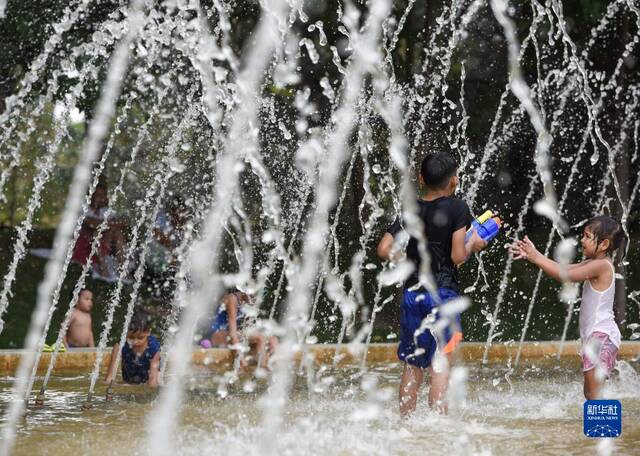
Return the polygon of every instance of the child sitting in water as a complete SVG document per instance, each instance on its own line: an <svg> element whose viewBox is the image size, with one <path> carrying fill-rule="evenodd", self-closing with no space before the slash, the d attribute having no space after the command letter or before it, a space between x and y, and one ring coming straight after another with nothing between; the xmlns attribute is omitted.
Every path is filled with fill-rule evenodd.
<svg viewBox="0 0 640 456"><path fill-rule="evenodd" d="M85 288L80 291L69 322L67 331L63 338L63 343L67 348L86 347L93 347L95 346L92 328L92 321L91 312L93 305L93 292Z"/></svg>
<svg viewBox="0 0 640 456"><path fill-rule="evenodd" d="M251 327L249 315L242 310L253 303L253 299L246 293L235 291L224 296L220 305L216 316L211 326L211 334L209 340L213 347L224 347L228 346L234 350L239 358L242 368L247 365L241 349L241 331L245 334L248 340L252 356L256 357L260 367L267 369L270 357L275 351L278 345L278 339L274 336L267 336Z"/></svg>
<svg viewBox="0 0 640 456"><path fill-rule="evenodd" d="M511 247L511 252L515 255L515 259L526 259L540 268L549 276L559 281L584 282L582 292L579 322L582 347L581 352L584 381L584 395L587 400L600 398L602 386L614 367L619 346L621 342L621 334L615 321L613 309L615 290L615 270L612 260L614 252L622 246L625 237L620 223L607 216L598 216L591 219L584 228L581 243L585 260L579 263L569 265L565 268L541 254L527 236L522 240L516 241ZM604 375L598 372L597 366L603 369Z"/></svg>
<svg viewBox="0 0 640 456"><path fill-rule="evenodd" d="M151 387L157 387L159 379L160 351L160 342L150 333L151 319L148 313L140 309L133 314L129 325L125 344L122 348L121 355L122 376L124 383L137 384L146 384ZM107 372L106 382L111 383L115 376L115 360L120 345L116 343L113 348L109 368Z"/></svg>

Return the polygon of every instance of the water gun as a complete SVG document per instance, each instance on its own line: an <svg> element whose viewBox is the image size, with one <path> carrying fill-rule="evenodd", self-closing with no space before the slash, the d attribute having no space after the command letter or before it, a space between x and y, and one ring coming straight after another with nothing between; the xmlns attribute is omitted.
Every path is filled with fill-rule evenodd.
<svg viewBox="0 0 640 456"><path fill-rule="evenodd" d="M499 232L502 223L499 217L495 216L492 211L488 210L472 222L471 226L467 231L465 238L465 243L468 242L472 235L473 230L475 230L480 238L487 242L496 237Z"/></svg>

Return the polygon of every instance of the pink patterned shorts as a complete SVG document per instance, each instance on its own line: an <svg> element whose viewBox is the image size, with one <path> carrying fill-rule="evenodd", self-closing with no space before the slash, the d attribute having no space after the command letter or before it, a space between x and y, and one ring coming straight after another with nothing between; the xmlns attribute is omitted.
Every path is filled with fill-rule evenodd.
<svg viewBox="0 0 640 456"><path fill-rule="evenodd" d="M607 377L609 376L615 365L618 349L611 341L607 334L599 332L593 332L588 338L585 344L583 344L581 356L582 358L583 371L588 371L596 367L598 363L605 369ZM589 347L593 348L592 353L597 354L597 359L591 359L588 355Z"/></svg>

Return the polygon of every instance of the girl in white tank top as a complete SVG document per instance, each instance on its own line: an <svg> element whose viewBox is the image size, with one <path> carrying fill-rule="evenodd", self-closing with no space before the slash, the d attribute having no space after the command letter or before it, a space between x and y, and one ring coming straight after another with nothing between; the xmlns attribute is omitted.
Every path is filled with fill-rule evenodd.
<svg viewBox="0 0 640 456"><path fill-rule="evenodd" d="M599 332L607 335L612 343L619 348L621 341L621 334L615 321L613 309L615 292L615 270L612 263L606 260L610 267L611 273L611 278L609 286L605 289L600 291L593 287L590 280L586 280L583 284L579 323L581 341L585 344L593 333Z"/></svg>
<svg viewBox="0 0 640 456"><path fill-rule="evenodd" d="M540 268L549 276L559 281L583 282L582 298L579 321L582 350L584 385L584 392L586 399L598 399L605 379L614 367L618 349L621 343L621 334L614 319L615 271L612 259L616 251L623 245L625 238L621 225L615 220L607 216L596 216L585 225L581 242L585 260L579 263L563 266L541 254L527 236L522 240L516 241L510 249L515 259L526 259Z"/></svg>

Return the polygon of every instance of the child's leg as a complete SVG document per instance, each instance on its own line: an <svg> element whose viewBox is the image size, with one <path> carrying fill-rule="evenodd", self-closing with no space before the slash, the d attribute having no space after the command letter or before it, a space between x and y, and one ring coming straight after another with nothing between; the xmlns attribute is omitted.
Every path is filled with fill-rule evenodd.
<svg viewBox="0 0 640 456"><path fill-rule="evenodd" d="M446 395L448 387L450 370L452 365L453 357L453 352L449 352L444 355L447 360L447 366L439 372L435 372L432 365L429 367L429 371L431 379L431 383L428 400L430 408L434 408L441 413L446 414L448 410L446 399Z"/></svg>
<svg viewBox="0 0 640 456"><path fill-rule="evenodd" d="M584 395L587 400L593 400L601 398L602 390L605 381L609 376L615 366L618 349L611 341L607 334L595 332L587 340L582 357L584 381ZM598 356L593 356L595 351Z"/></svg>
<svg viewBox="0 0 640 456"><path fill-rule="evenodd" d="M259 367L263 368L267 368L268 359L268 355L265 349L266 347L266 342L265 337L261 334L254 334L248 337L249 343L252 348L252 354L256 359Z"/></svg>
<svg viewBox="0 0 640 456"><path fill-rule="evenodd" d="M264 362L265 368L269 369L269 364L271 357L276 351L279 344L279 339L275 336L269 336L267 340L267 346L265 352L265 357Z"/></svg>
<svg viewBox="0 0 640 456"><path fill-rule="evenodd" d="M279 342L278 338L275 336L269 336L268 346L269 354L273 355L277 349Z"/></svg>
<svg viewBox="0 0 640 456"><path fill-rule="evenodd" d="M270 369L269 363L271 358L278 346L279 342L277 337L273 336L267 337L261 334L258 336L250 336L250 344L255 353L255 358L256 356L258 366L264 369Z"/></svg>
<svg viewBox="0 0 640 456"><path fill-rule="evenodd" d="M399 394L400 413L402 417L405 417L415 410L416 406L418 391L422 383L424 374L423 369L409 364L410 363L405 363L400 385Z"/></svg>
<svg viewBox="0 0 640 456"><path fill-rule="evenodd" d="M592 400L599 399L603 383L603 382L599 380L596 374L596 369L594 368L583 372L584 376L584 395L587 400Z"/></svg>
<svg viewBox="0 0 640 456"><path fill-rule="evenodd" d="M224 330L220 330L212 333L210 337L211 342L214 347L228 347L229 331Z"/></svg>

